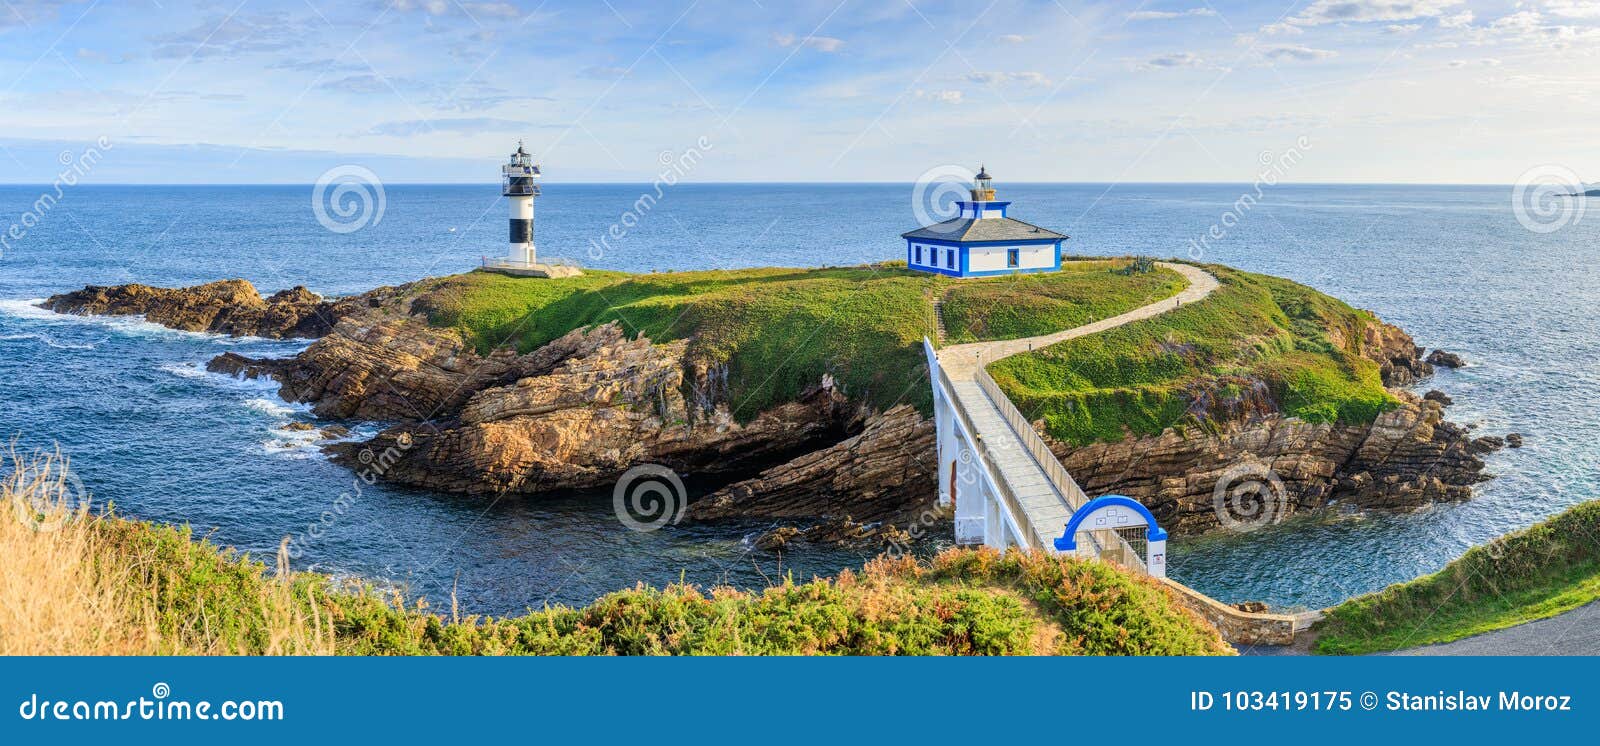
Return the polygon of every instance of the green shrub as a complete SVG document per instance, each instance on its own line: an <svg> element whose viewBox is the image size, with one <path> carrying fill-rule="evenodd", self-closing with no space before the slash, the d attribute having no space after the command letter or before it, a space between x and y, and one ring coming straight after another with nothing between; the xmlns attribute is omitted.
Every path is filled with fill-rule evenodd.
<svg viewBox="0 0 1600 746"><path fill-rule="evenodd" d="M1438 572L1353 599L1333 608L1319 625L1315 652L1326 654L1357 654L1444 642L1561 613L1600 598L1600 501L1580 504L1548 520L1471 549Z"/></svg>

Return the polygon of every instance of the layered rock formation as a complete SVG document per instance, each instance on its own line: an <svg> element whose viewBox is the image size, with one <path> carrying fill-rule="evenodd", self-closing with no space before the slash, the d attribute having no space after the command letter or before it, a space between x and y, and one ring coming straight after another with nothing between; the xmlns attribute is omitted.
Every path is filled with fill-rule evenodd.
<svg viewBox="0 0 1600 746"><path fill-rule="evenodd" d="M480 355L458 331L432 327L425 316L431 299L420 285L385 288L338 301L323 301L300 287L264 299L244 280L174 290L132 286L87 289L54 297L44 306L66 313L138 314L174 328L276 337L321 337L295 358L258 361L228 352L210 362L211 371L277 380L283 399L311 403L317 416L393 422L371 442L327 445L336 460L358 468L372 452L389 453L380 476L385 480L446 492L531 494L611 486L632 466L653 462L687 475L706 495L688 506L686 521L761 517L802 524L762 536L764 547L799 541L878 543L905 539L901 528L937 515L933 423L908 405L872 412L852 401L825 376L799 398L740 422L729 414L726 371L687 359L685 343L630 338L615 324L576 330L525 354L503 349ZM1089 494L1124 493L1148 504L1166 526L1184 534L1207 530L1227 521L1217 496L1236 493L1237 482L1270 472L1280 485L1276 517L1338 501L1384 508L1463 498L1484 475L1481 454L1497 445L1443 419L1443 394L1422 399L1400 390L1401 406L1364 425L1315 424L1283 418L1264 383L1231 379L1190 392L1194 427L1077 448L1052 444L1063 463ZM1397 390L1433 373L1419 346L1395 326L1367 324L1354 348L1379 364L1385 383ZM1347 346L1339 330L1332 330L1334 344Z"/></svg>
<svg viewBox="0 0 1600 746"><path fill-rule="evenodd" d="M47 299L40 307L61 313L88 315L141 315L151 322L179 330L272 338L314 338L328 334L336 320L350 310L350 305L325 301L302 286L282 291L264 299L249 281L234 279L181 289L159 288L136 284L111 287L93 286Z"/></svg>
<svg viewBox="0 0 1600 746"><path fill-rule="evenodd" d="M1401 388L1433 373L1420 348L1401 330L1388 324L1372 324L1358 349L1379 364L1385 384L1402 402L1367 425L1319 424L1280 416L1263 386L1236 386L1247 394L1220 403L1197 395L1195 402L1207 416L1204 427L1166 430L1159 435L1077 447L1051 441L1052 450L1088 494L1127 494L1149 507L1163 526L1181 533L1195 533L1238 522L1273 521L1336 501L1363 507L1396 508L1471 497L1471 485L1487 480L1481 455L1504 445L1498 438L1473 438L1467 429L1443 419L1443 409L1450 401L1440 391L1422 399Z"/></svg>

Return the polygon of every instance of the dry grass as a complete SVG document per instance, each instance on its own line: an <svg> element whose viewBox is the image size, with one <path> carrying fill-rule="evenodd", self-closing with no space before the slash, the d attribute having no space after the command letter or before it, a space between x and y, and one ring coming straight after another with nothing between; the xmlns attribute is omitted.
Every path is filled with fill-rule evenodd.
<svg viewBox="0 0 1600 746"><path fill-rule="evenodd" d="M223 623L219 615L238 616L239 609L218 609L211 613L177 615L162 601L183 585L177 575L194 568L177 566L161 554L164 544L140 541L125 522L91 513L88 496L71 473L67 460L56 453L22 455L12 448L3 455L10 468L0 485L0 583L0 655L285 654L332 654L332 624L297 597L285 550L280 549L276 577L251 586L244 610L266 633L252 642L232 634L238 625Z"/></svg>
<svg viewBox="0 0 1600 746"><path fill-rule="evenodd" d="M700 589L686 584L613 592L582 608L554 607L506 618L462 617L453 602L448 618L428 611L428 604L365 587L342 587L326 576L289 570L285 546L279 546L276 569L192 535L190 530L91 513L64 460L54 454L23 458L11 453L10 475L4 478L0 527L0 654L585 655L1198 655L1232 653L1211 626L1176 603L1163 587L1105 564L1062 557L987 550L951 550L923 563L909 557L879 558L859 571L799 583L790 577L765 590Z"/></svg>

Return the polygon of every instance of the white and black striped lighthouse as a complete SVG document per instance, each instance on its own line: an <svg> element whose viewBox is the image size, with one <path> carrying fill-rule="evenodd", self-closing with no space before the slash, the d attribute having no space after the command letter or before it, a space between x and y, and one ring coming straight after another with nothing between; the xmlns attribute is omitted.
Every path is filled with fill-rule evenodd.
<svg viewBox="0 0 1600 746"><path fill-rule="evenodd" d="M532 267L537 261L534 240L534 200L540 193L540 188L534 181L540 177L540 169L519 140L518 148L503 167L503 194L510 202L509 221L509 249L507 264Z"/></svg>

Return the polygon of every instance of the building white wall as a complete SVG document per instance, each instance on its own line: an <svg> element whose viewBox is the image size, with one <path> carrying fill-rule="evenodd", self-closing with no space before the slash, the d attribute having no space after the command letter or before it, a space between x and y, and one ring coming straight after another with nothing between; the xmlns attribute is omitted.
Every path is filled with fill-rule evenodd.
<svg viewBox="0 0 1600 746"><path fill-rule="evenodd" d="M974 247L969 249L969 271L978 272L1046 268L1053 267L1055 263L1054 245L1028 245L1015 247L997 246ZM1012 248L1019 249L1019 264L1015 268L1007 265L1007 251Z"/></svg>

